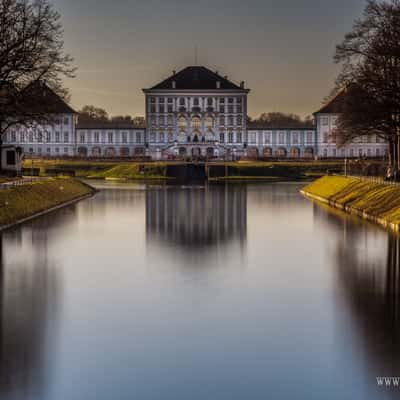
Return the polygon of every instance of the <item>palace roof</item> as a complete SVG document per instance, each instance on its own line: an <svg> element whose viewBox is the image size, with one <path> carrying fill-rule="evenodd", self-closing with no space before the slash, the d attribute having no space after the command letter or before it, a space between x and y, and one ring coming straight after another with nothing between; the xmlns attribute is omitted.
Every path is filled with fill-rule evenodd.
<svg viewBox="0 0 400 400"><path fill-rule="evenodd" d="M43 82L37 82L26 89L32 101L27 101L26 105L30 112L44 111L50 114L76 114L76 111L70 107L67 103L46 84Z"/></svg>
<svg viewBox="0 0 400 400"><path fill-rule="evenodd" d="M76 129L95 130L141 130L145 129L145 126L139 126L132 123L126 122L104 121L97 121L88 121L78 122Z"/></svg>
<svg viewBox="0 0 400 400"><path fill-rule="evenodd" d="M164 90L214 90L218 89L223 90L245 90L244 88L221 76L216 72L214 72L203 66L189 66L172 75L163 81L152 87L151 90L155 90L159 89Z"/></svg>
<svg viewBox="0 0 400 400"><path fill-rule="evenodd" d="M307 130L314 130L316 129L315 125L309 124L311 125L303 125L301 126L291 125L268 124L264 124L255 122L251 122L247 124L247 129L250 130L300 130L298 131Z"/></svg>
<svg viewBox="0 0 400 400"><path fill-rule="evenodd" d="M338 114L343 107L345 100L346 92L345 90L341 90L320 109L316 112L313 114Z"/></svg>

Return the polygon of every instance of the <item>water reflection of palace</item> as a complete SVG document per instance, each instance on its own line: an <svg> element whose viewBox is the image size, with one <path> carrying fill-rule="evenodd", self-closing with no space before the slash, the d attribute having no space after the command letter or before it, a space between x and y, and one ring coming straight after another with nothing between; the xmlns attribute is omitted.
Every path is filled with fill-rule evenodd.
<svg viewBox="0 0 400 400"><path fill-rule="evenodd" d="M207 184L203 186L193 186L185 188L165 185L161 187L153 188L149 187L146 193L146 230L148 241L155 240L160 240L187 248L200 248L235 241L243 244L246 240L247 228L247 191L245 185L213 184Z"/></svg>
<svg viewBox="0 0 400 400"><path fill-rule="evenodd" d="M0 399L6 399L45 398L46 379L51 368L48 364L48 358L55 335L49 328L49 321L54 321L57 315L58 303L60 286L59 269L54 260L49 259L48 246L58 224L69 221L75 214L75 205L0 234Z"/></svg>
<svg viewBox="0 0 400 400"><path fill-rule="evenodd" d="M335 263L341 295L348 307L362 346L370 362L369 372L371 381L377 376L400 376L400 238L375 226L331 210L325 209L315 206L315 218L322 222L327 223L338 232L338 239L333 248L333 259Z"/></svg>

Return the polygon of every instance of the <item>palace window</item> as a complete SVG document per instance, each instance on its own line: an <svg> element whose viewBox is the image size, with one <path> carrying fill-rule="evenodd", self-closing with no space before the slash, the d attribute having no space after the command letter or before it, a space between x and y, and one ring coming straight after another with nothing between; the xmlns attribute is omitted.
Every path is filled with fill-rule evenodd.
<svg viewBox="0 0 400 400"><path fill-rule="evenodd" d="M257 137L256 132L250 132L249 135L249 142L255 144L256 142Z"/></svg>
<svg viewBox="0 0 400 400"><path fill-rule="evenodd" d="M337 154L335 147L333 150L332 148L332 156L335 157L336 157L336 153Z"/></svg>
<svg viewBox="0 0 400 400"><path fill-rule="evenodd" d="M29 134L29 142L33 142L33 134L31 131Z"/></svg>
<svg viewBox="0 0 400 400"><path fill-rule="evenodd" d="M173 105L170 105L170 103L167 107L167 109L168 113L172 113L173 111Z"/></svg>
<svg viewBox="0 0 400 400"><path fill-rule="evenodd" d="M194 98L193 102L194 106L199 106L199 99L198 98Z"/></svg>
<svg viewBox="0 0 400 400"><path fill-rule="evenodd" d="M85 134L81 133L80 136L80 143L85 143Z"/></svg>
<svg viewBox="0 0 400 400"><path fill-rule="evenodd" d="M240 115L238 116L237 117L237 125L240 126L242 125L242 116Z"/></svg>
<svg viewBox="0 0 400 400"><path fill-rule="evenodd" d="M234 108L233 105L229 105L228 108L228 113L233 113L234 112Z"/></svg>
<svg viewBox="0 0 400 400"><path fill-rule="evenodd" d="M242 132L238 131L236 135L236 141L237 143L241 143L242 141Z"/></svg>
<svg viewBox="0 0 400 400"><path fill-rule="evenodd" d="M208 106L212 106L213 104L213 99L211 98L207 98L207 104Z"/></svg>
<svg viewBox="0 0 400 400"><path fill-rule="evenodd" d="M168 142L173 142L173 133L174 132L170 131L168 133Z"/></svg>
<svg viewBox="0 0 400 400"><path fill-rule="evenodd" d="M64 153L67 154L68 154L68 148L66 147L64 147Z"/></svg>
<svg viewBox="0 0 400 400"><path fill-rule="evenodd" d="M46 142L51 142L51 132L46 132Z"/></svg>
<svg viewBox="0 0 400 400"><path fill-rule="evenodd" d="M20 141L23 142L25 141L25 136L24 132L20 132Z"/></svg>
<svg viewBox="0 0 400 400"><path fill-rule="evenodd" d="M159 105L159 113L164 113L164 108L165 110L164 106L165 105Z"/></svg>
<svg viewBox="0 0 400 400"><path fill-rule="evenodd" d="M237 108L237 113L242 113L242 106L241 105L237 105L236 110Z"/></svg>
<svg viewBox="0 0 400 400"><path fill-rule="evenodd" d="M279 132L278 135L278 143L281 144L285 144L285 132Z"/></svg>
<svg viewBox="0 0 400 400"><path fill-rule="evenodd" d="M155 105L151 105L150 110L151 113L155 113L156 111L156 106Z"/></svg>
<svg viewBox="0 0 400 400"><path fill-rule="evenodd" d="M184 98L180 98L179 101L180 106L184 106L185 104L185 99Z"/></svg>
<svg viewBox="0 0 400 400"><path fill-rule="evenodd" d="M113 132L108 132L108 143L113 143Z"/></svg>
<svg viewBox="0 0 400 400"><path fill-rule="evenodd" d="M156 119L153 115L150 119L150 121L151 125L155 125L156 123Z"/></svg>
<svg viewBox="0 0 400 400"><path fill-rule="evenodd" d="M201 123L201 119L198 117L196 116L192 118L192 128L196 129L200 129Z"/></svg>
<svg viewBox="0 0 400 400"><path fill-rule="evenodd" d="M56 125L60 125L61 121L59 118L56 118L54 121L54 122Z"/></svg>
<svg viewBox="0 0 400 400"><path fill-rule="evenodd" d="M307 135L307 142L308 144L312 144L313 142L313 132L308 132Z"/></svg>
<svg viewBox="0 0 400 400"><path fill-rule="evenodd" d="M225 104L225 98L220 98L219 102L221 103L219 104Z"/></svg>
<svg viewBox="0 0 400 400"><path fill-rule="evenodd" d="M240 104L242 103L242 98L240 97L237 98L237 103Z"/></svg>
<svg viewBox="0 0 400 400"><path fill-rule="evenodd" d="M69 123L69 119L70 118L66 117L64 119L64 125L68 125Z"/></svg>
<svg viewBox="0 0 400 400"><path fill-rule="evenodd" d="M159 99L159 103L162 104L164 104L165 100L164 97L160 97Z"/></svg>
<svg viewBox="0 0 400 400"><path fill-rule="evenodd" d="M156 140L156 132L154 131L153 130L150 134L150 140L151 142L155 142Z"/></svg>
<svg viewBox="0 0 400 400"><path fill-rule="evenodd" d="M270 144L271 142L271 133L269 132L265 132L264 135L264 143L266 144Z"/></svg>
<svg viewBox="0 0 400 400"><path fill-rule="evenodd" d="M181 116L180 118L179 116L178 123L178 127L182 129L186 129L187 125L187 122L185 117Z"/></svg>
<svg viewBox="0 0 400 400"><path fill-rule="evenodd" d="M205 120L205 124L206 128L211 129L213 128L214 122L212 117L211 116L207 116Z"/></svg>
<svg viewBox="0 0 400 400"><path fill-rule="evenodd" d="M173 117L170 115L168 115L167 118L167 124L169 125L173 125Z"/></svg>
<svg viewBox="0 0 400 400"><path fill-rule="evenodd" d="M161 115L158 119L158 121L159 125L163 126L164 124L164 117L162 116Z"/></svg>
<svg viewBox="0 0 400 400"><path fill-rule="evenodd" d="M234 125L234 120L233 116L228 116L228 125L230 126Z"/></svg>
<svg viewBox="0 0 400 400"><path fill-rule="evenodd" d="M328 143L328 133L325 132L323 135L323 143Z"/></svg>
<svg viewBox="0 0 400 400"><path fill-rule="evenodd" d="M55 140L58 144L60 141L60 132L56 131L55 134Z"/></svg>
<svg viewBox="0 0 400 400"><path fill-rule="evenodd" d="M95 143L99 143L100 139L99 132L95 132L94 135L94 141Z"/></svg>
<svg viewBox="0 0 400 400"><path fill-rule="evenodd" d="M220 132L220 142L223 143L225 142L225 133L224 132Z"/></svg>
<svg viewBox="0 0 400 400"><path fill-rule="evenodd" d="M322 117L322 125L324 126L328 126L329 124L329 118L327 117Z"/></svg>
<svg viewBox="0 0 400 400"><path fill-rule="evenodd" d="M230 97L229 99L228 97L228 102L229 104L233 104L234 100L234 99Z"/></svg>
<svg viewBox="0 0 400 400"><path fill-rule="evenodd" d="M173 103L173 98L168 98L167 102L171 104Z"/></svg>
<svg viewBox="0 0 400 400"><path fill-rule="evenodd" d="M360 148L359 151L359 157L362 157L363 155L363 149Z"/></svg>
<svg viewBox="0 0 400 400"><path fill-rule="evenodd" d="M121 137L122 135L122 143L126 144L128 142L127 137L127 132L122 132Z"/></svg>
<svg viewBox="0 0 400 400"><path fill-rule="evenodd" d="M380 156L380 150L378 147L376 150L376 156Z"/></svg>
<svg viewBox="0 0 400 400"><path fill-rule="evenodd" d="M142 137L141 132L136 132L136 143L141 143L142 139Z"/></svg>
<svg viewBox="0 0 400 400"><path fill-rule="evenodd" d="M154 97L150 97L150 103L155 103L156 101Z"/></svg>
<svg viewBox="0 0 400 400"><path fill-rule="evenodd" d="M299 144L299 137L298 132L293 132L292 135L292 144Z"/></svg>
<svg viewBox="0 0 400 400"><path fill-rule="evenodd" d="M58 155L59 151L59 148L57 147L56 146L55 151Z"/></svg>
<svg viewBox="0 0 400 400"><path fill-rule="evenodd" d="M16 142L16 135L15 131L11 131L10 136L10 141L12 142Z"/></svg>
<svg viewBox="0 0 400 400"><path fill-rule="evenodd" d="M234 139L234 137L233 132L229 132L228 135L228 141L229 143L233 143Z"/></svg>
<svg viewBox="0 0 400 400"><path fill-rule="evenodd" d="M51 149L48 147L46 150L46 151L49 155L51 153Z"/></svg>
<svg viewBox="0 0 400 400"><path fill-rule="evenodd" d="M68 143L69 141L69 134L68 132L64 132L64 143Z"/></svg>
<svg viewBox="0 0 400 400"><path fill-rule="evenodd" d="M225 107L222 105L220 105L219 112L221 113L225 113Z"/></svg>
<svg viewBox="0 0 400 400"><path fill-rule="evenodd" d="M219 120L219 124L222 126L226 125L225 124L225 118L224 116L220 116Z"/></svg>
<svg viewBox="0 0 400 400"><path fill-rule="evenodd" d="M165 139L165 137L164 132L159 132L159 142L163 143Z"/></svg>
<svg viewBox="0 0 400 400"><path fill-rule="evenodd" d="M40 147L39 146L37 152L38 150L38 154L41 154L42 152L42 148Z"/></svg>

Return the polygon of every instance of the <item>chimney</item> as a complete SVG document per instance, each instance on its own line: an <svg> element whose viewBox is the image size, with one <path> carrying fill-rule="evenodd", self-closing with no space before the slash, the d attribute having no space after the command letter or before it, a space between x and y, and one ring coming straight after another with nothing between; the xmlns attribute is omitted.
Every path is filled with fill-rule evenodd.
<svg viewBox="0 0 400 400"><path fill-rule="evenodd" d="M175 89L176 89L176 81L172 81L172 88Z"/></svg>
<svg viewBox="0 0 400 400"><path fill-rule="evenodd" d="M243 90L245 86L245 82L243 81L240 82L240 86Z"/></svg>
<svg viewBox="0 0 400 400"><path fill-rule="evenodd" d="M225 74L224 79L227 80L228 78L227 74L226 76Z"/></svg>
<svg viewBox="0 0 400 400"><path fill-rule="evenodd" d="M173 74L175 77L176 73L176 70L173 70Z"/></svg>
<svg viewBox="0 0 400 400"><path fill-rule="evenodd" d="M219 89L221 88L221 82L220 81L216 81L216 88Z"/></svg>

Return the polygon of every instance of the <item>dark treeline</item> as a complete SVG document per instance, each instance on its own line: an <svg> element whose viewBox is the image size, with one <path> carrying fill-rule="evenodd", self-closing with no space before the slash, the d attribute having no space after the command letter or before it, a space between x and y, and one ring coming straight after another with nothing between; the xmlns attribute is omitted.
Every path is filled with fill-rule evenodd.
<svg viewBox="0 0 400 400"><path fill-rule="evenodd" d="M282 127L280 128L289 127L312 127L314 124L314 120L311 116L307 116L304 120L299 116L295 114L286 113L278 112L271 112L267 113L262 113L258 118L254 118L248 117L248 123L252 125L258 125L272 127Z"/></svg>
<svg viewBox="0 0 400 400"><path fill-rule="evenodd" d="M78 112L79 123L97 123L101 122L106 123L116 123L131 124L137 126L144 126L145 122L145 118L140 116L134 117L127 115L112 116L112 117L109 116L106 110L92 105L86 105Z"/></svg>

